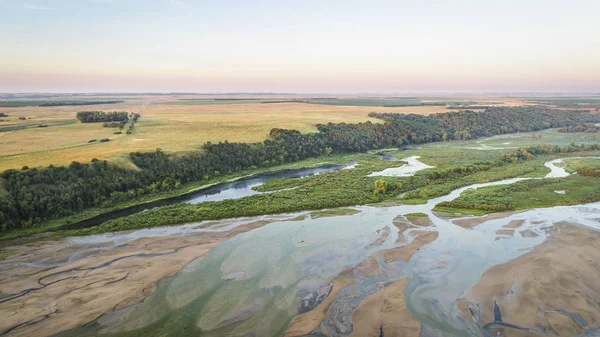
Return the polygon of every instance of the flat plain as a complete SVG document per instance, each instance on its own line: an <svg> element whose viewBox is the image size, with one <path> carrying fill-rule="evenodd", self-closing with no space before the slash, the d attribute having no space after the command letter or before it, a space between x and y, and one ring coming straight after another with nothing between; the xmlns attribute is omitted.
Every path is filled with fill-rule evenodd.
<svg viewBox="0 0 600 337"><path fill-rule="evenodd" d="M35 167L54 165L66 165L73 161L87 162L94 158L104 159L127 166L132 166L126 154L137 151L153 151L157 148L173 153L196 151L207 141L258 142L268 138L270 130L275 127L295 129L305 132L316 132L316 124L332 122L356 123L369 121L377 123L382 121L368 117L369 112L386 112L428 114L453 111L445 106L428 106L388 107L382 106L387 100L391 104L423 102L466 102L473 99L441 98L400 100L383 98L336 99L340 105L287 101L289 97L271 96L261 99L236 96L225 98L199 98L195 96L157 95L155 96L107 97L102 100L114 99L125 100L121 103L83 106L63 106L45 107L35 106L30 99L23 102L25 106L9 107L0 107L0 112L9 116L0 118L0 170L19 169L24 166ZM101 123L82 124L75 120L75 113L85 110L120 111L136 112L142 114L132 135L113 135L117 129L102 127ZM494 104L512 106L526 103L513 99L475 98L478 104ZM88 141L109 138L109 142L101 143ZM285 102L264 104L264 100ZM315 102L321 103L329 101L321 99ZM40 104L49 100L39 99Z"/></svg>

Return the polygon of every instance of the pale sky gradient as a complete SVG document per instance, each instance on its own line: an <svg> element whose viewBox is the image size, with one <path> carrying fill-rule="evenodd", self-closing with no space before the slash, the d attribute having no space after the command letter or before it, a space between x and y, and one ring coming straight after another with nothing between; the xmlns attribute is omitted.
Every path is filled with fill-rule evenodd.
<svg viewBox="0 0 600 337"><path fill-rule="evenodd" d="M340 1L317 0L291 1L92 0L0 0L0 92L291 92L369 93L418 92L600 92L600 0L486 0L404 1L400 0Z"/></svg>

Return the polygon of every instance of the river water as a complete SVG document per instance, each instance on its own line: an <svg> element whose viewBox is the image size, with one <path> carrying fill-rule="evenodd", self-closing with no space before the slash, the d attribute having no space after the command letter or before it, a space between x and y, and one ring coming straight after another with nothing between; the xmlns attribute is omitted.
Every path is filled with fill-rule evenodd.
<svg viewBox="0 0 600 337"><path fill-rule="evenodd" d="M185 267L173 277L161 283L155 293L139 304L104 316L92 323L64 335L170 336L281 336L292 318L299 312L300 300L320 293L330 285L332 279L345 270L353 267L378 251L409 244L414 230L437 231L439 235L436 240L417 251L408 262L379 262L386 271L383 276L357 276L354 284L340 291L329 309L327 318L313 334L331 336L343 336L352 331L351 313L363 299L381 289L382 282L411 277L405 292L405 304L412 315L422 323L422 336L484 336L485 332L471 321L464 320L458 313L457 304L467 290L476 285L483 272L493 266L522 255L546 239L545 228L561 220L599 229L600 203L529 210L504 218L487 221L472 229L463 229L451 220L438 217L432 210L437 203L456 199L464 190L495 185L511 184L526 178L516 178L464 187L422 205L404 205L389 207L355 207L361 213L327 218L311 218L305 211L306 218L301 221L276 222L229 239ZM226 226L197 227L203 223L141 230L132 233L101 235L71 239L74 244L120 242L142 237L180 235L197 231L226 230L245 222L241 220L230 220ZM405 232L409 242L396 242L399 230L391 222L400 215L421 212L428 215L435 226L410 229ZM499 238L497 231L512 220L523 220L523 225L517 229L514 236ZM545 164L552 170L548 177L569 175L552 161ZM385 231L391 235L382 236Z"/></svg>
<svg viewBox="0 0 600 337"><path fill-rule="evenodd" d="M127 216L154 208L164 206L181 203L190 203L195 204L210 201L219 201L229 199L236 199L262 193L252 189L253 187L261 185L270 180L281 178L301 178L344 169L351 169L357 164L352 162L347 164L332 164L309 168L291 169L261 173L229 182L220 183L213 186L197 190L178 196L170 198L162 199L109 212L66 226L60 227L63 229L77 229L97 226L109 220Z"/></svg>

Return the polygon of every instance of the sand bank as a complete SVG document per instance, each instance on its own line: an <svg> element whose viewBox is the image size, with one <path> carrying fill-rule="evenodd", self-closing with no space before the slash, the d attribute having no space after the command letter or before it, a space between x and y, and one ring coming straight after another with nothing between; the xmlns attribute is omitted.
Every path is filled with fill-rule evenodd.
<svg viewBox="0 0 600 337"><path fill-rule="evenodd" d="M221 242L236 235L264 225L269 222L261 221L238 226L228 231L199 234L192 236L140 238L116 247L96 243L82 250L81 246L74 245L67 239L54 240L4 248L9 257L0 263L0 307L0 333L12 336L33 336L52 335L62 331L74 328L93 320L106 313L135 304L154 292L158 281L173 275L185 265L207 252Z"/></svg>
<svg viewBox="0 0 600 337"><path fill-rule="evenodd" d="M548 230L549 236L546 241L529 252L509 262L495 266L485 272L477 285L467 292L463 301L459 306L464 317L470 321L473 317L483 326L489 324L486 328L489 332L503 336L538 336L540 331L547 329L557 336L572 336L585 333L587 329L600 327L600 267L596 261L600 261L600 232L566 223L558 223ZM529 331L524 331L495 324L498 320ZM473 316L467 307L473 309ZM477 304L481 311L478 315Z"/></svg>

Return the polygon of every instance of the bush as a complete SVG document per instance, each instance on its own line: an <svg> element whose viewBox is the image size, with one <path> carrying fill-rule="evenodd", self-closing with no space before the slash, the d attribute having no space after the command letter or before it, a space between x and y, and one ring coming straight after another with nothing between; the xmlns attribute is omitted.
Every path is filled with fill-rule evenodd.
<svg viewBox="0 0 600 337"><path fill-rule="evenodd" d="M101 141L99 142L107 142L111 140L108 138L104 138L99 140Z"/></svg>
<svg viewBox="0 0 600 337"><path fill-rule="evenodd" d="M128 112L115 112L93 111L81 111L76 114L76 118L83 123L108 122L128 121Z"/></svg>

